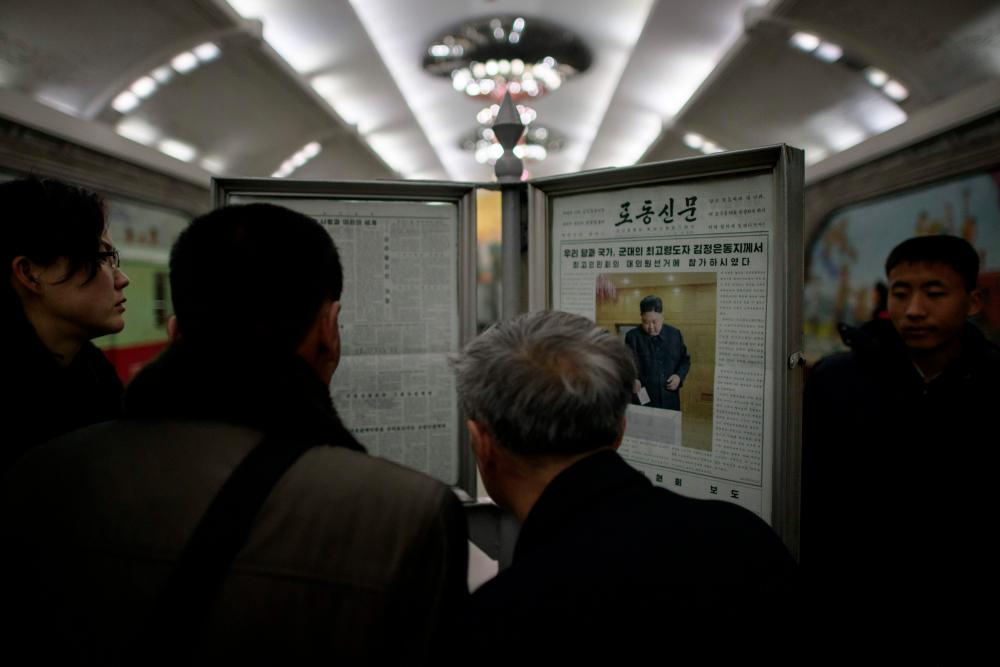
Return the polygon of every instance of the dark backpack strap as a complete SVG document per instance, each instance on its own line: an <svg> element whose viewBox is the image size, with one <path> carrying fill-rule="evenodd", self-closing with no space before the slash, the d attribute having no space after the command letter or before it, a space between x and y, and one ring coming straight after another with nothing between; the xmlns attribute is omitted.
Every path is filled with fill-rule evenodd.
<svg viewBox="0 0 1000 667"><path fill-rule="evenodd" d="M154 656L160 662L188 661L200 641L202 631L233 562L245 543L259 511L279 480L304 452L315 445L273 440L266 436L237 466L221 487L195 529L156 602L139 648L148 656Z"/></svg>

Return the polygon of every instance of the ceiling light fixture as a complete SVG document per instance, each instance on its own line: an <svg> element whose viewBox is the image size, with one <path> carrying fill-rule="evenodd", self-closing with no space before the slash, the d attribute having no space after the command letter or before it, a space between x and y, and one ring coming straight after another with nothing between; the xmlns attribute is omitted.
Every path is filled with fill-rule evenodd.
<svg viewBox="0 0 1000 667"><path fill-rule="evenodd" d="M158 142L157 147L162 153L179 160L186 162L190 162L197 156L197 150L192 146L174 139L164 138Z"/></svg>
<svg viewBox="0 0 1000 667"><path fill-rule="evenodd" d="M591 53L581 39L571 32L546 20L509 15L475 19L453 26L442 33L428 45L423 62L424 69L434 75L451 78L453 88L472 97L483 97L499 102L508 90L516 101L541 96L560 87L568 79L588 69L591 64Z"/></svg>
<svg viewBox="0 0 1000 667"><path fill-rule="evenodd" d="M789 43L797 49L810 54L822 61L828 63L840 63L848 68L861 73L869 84L878 89L895 102L901 102L908 98L909 90L900 82L891 78L889 74L882 69L869 65L855 56L845 56L844 50L838 45L832 42L822 40L819 36L808 32L799 31L793 33L789 38Z"/></svg>
<svg viewBox="0 0 1000 667"><path fill-rule="evenodd" d="M725 151L726 149L700 134L695 132L689 132L684 135L683 140L686 145L693 150L699 151L704 154L711 154Z"/></svg>
<svg viewBox="0 0 1000 667"><path fill-rule="evenodd" d="M819 37L814 34L806 32L795 32L790 39L790 43L796 48L805 52L810 53L817 49L821 41Z"/></svg>
<svg viewBox="0 0 1000 667"><path fill-rule="evenodd" d="M166 64L158 66L145 75L134 81L129 88L118 94L111 102L111 107L116 111L122 114L127 114L139 106L142 100L148 98L154 94L159 87L164 85L174 77L175 73L182 74L189 73L197 68L200 64L209 62L218 58L222 51L214 42L204 42L190 51L185 51L175 56Z"/></svg>
<svg viewBox="0 0 1000 667"><path fill-rule="evenodd" d="M271 176L277 178L283 178L288 176L311 160L321 152L321 143L314 141L305 145L281 164L281 165Z"/></svg>

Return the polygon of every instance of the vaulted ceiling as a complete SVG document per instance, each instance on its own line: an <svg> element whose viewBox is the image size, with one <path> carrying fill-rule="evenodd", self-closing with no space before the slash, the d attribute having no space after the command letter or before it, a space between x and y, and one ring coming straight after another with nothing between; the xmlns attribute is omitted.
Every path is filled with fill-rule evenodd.
<svg viewBox="0 0 1000 667"><path fill-rule="evenodd" d="M211 174L328 179L406 178L489 181L493 170L462 145L478 128L477 115L488 103L455 89L450 78L431 75L421 66L429 49L447 28L466 20L504 16L522 17L525 37L540 20L559 25L581 39L591 54L591 66L545 95L530 99L538 124L563 140L543 160L525 163L531 177L697 155L712 148L735 149L783 142L805 149L808 170L819 176L844 162L844 155L911 127L936 127L1000 107L1000 4L993 0L772 0L434 0L4 0L0 5L0 116L205 182ZM499 31L497 41L511 41L510 32Z"/></svg>

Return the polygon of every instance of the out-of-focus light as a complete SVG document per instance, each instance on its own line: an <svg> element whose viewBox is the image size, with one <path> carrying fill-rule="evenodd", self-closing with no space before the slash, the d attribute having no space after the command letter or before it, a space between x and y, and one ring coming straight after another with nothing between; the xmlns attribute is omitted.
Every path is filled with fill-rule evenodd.
<svg viewBox="0 0 1000 667"><path fill-rule="evenodd" d="M39 102L62 113L73 116L78 116L79 114L78 110L73 105L45 93L37 93L34 97Z"/></svg>
<svg viewBox="0 0 1000 667"><path fill-rule="evenodd" d="M118 123L115 130L119 135L132 141L145 145L152 145L155 141L158 135L158 131L147 123L138 119L132 118L125 119Z"/></svg>
<svg viewBox="0 0 1000 667"><path fill-rule="evenodd" d="M194 55L202 62L208 62L217 58L221 52L218 46L211 42L206 42L194 48L193 51Z"/></svg>
<svg viewBox="0 0 1000 667"><path fill-rule="evenodd" d="M813 147L805 149L805 162L806 166L811 166L825 159L829 155L827 150L817 147Z"/></svg>
<svg viewBox="0 0 1000 667"><path fill-rule="evenodd" d="M828 42L824 42L815 50L814 55L818 58L826 62L831 63L838 61L843 56L843 51L841 47L835 44Z"/></svg>
<svg viewBox="0 0 1000 667"><path fill-rule="evenodd" d="M429 52L431 56L438 57L446 57L451 55L452 51L451 47L443 44L435 44L430 47Z"/></svg>
<svg viewBox="0 0 1000 667"><path fill-rule="evenodd" d="M860 143L866 139L867 135L863 129L852 125L841 125L843 126L828 129L826 135L826 143L836 152L840 152L848 149Z"/></svg>
<svg viewBox="0 0 1000 667"><path fill-rule="evenodd" d="M157 146L160 151L169 156L185 162L189 162L193 160L197 153L194 147L179 141L167 138L160 141Z"/></svg>
<svg viewBox="0 0 1000 667"><path fill-rule="evenodd" d="M820 45L820 41L819 37L811 33L805 32L795 32L790 39L790 43L795 47L806 52L812 52Z"/></svg>
<svg viewBox="0 0 1000 667"><path fill-rule="evenodd" d="M198 67L200 61L193 53L186 51L179 54L172 59L170 63L173 68L179 73L183 74L189 72Z"/></svg>
<svg viewBox="0 0 1000 667"><path fill-rule="evenodd" d="M685 144L690 148L694 150L701 150L701 149L705 142L703 137L696 133L690 132L685 134L683 139Z"/></svg>
<svg viewBox="0 0 1000 667"><path fill-rule="evenodd" d="M908 97L909 93L908 89L896 80L892 79L886 82L882 89L885 94L895 101L900 102L904 100Z"/></svg>
<svg viewBox="0 0 1000 667"><path fill-rule="evenodd" d="M865 77L871 85L880 88L885 85L889 78L885 72L875 67L870 67L864 70Z"/></svg>
<svg viewBox="0 0 1000 667"><path fill-rule="evenodd" d="M525 26L525 18L519 17L514 20L513 25L513 30L516 32L520 32L524 30Z"/></svg>
<svg viewBox="0 0 1000 667"><path fill-rule="evenodd" d="M137 97L145 99L154 93L157 87L155 80L149 76L143 76L135 81L130 87L130 89Z"/></svg>
<svg viewBox="0 0 1000 667"><path fill-rule="evenodd" d="M136 108L140 102L139 97L130 91L126 90L116 96L112 102L112 108L123 114L127 113Z"/></svg>
<svg viewBox="0 0 1000 667"><path fill-rule="evenodd" d="M170 67L165 65L156 68L152 71L151 75L158 83L163 84L168 83L173 77L173 72Z"/></svg>
<svg viewBox="0 0 1000 667"><path fill-rule="evenodd" d="M225 169L224 163L220 158L210 157L206 157L200 160L199 165L204 169L214 174L222 173Z"/></svg>
<svg viewBox="0 0 1000 667"><path fill-rule="evenodd" d="M303 147L302 151L305 156L309 159L311 159L317 155L318 155L321 150L321 145L317 142L314 141L309 143Z"/></svg>
<svg viewBox="0 0 1000 667"><path fill-rule="evenodd" d="M290 157L286 159L276 171L272 173L272 177L281 178L288 176L297 169L303 166L321 152L321 146L319 142L314 141L305 145Z"/></svg>

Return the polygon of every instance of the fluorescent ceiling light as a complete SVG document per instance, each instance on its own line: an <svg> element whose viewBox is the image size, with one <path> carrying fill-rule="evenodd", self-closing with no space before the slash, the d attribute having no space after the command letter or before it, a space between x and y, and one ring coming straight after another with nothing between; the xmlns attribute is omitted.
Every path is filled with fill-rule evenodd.
<svg viewBox="0 0 1000 667"><path fill-rule="evenodd" d="M805 151L805 166L812 166L828 157L829 154L827 150L819 147L808 147Z"/></svg>
<svg viewBox="0 0 1000 667"><path fill-rule="evenodd" d="M160 141L157 146L160 151L167 155L182 161L189 162L193 160L197 153L196 149L188 144L172 139L167 138Z"/></svg>
<svg viewBox="0 0 1000 667"><path fill-rule="evenodd" d="M158 131L147 123L141 120L135 118L123 119L116 127L115 131L121 136L138 143L145 145L150 145L154 143L158 135Z"/></svg>
<svg viewBox="0 0 1000 667"><path fill-rule="evenodd" d="M165 84L173 78L173 72L169 66L164 65L156 68L151 73L151 77L161 84Z"/></svg>
<svg viewBox="0 0 1000 667"><path fill-rule="evenodd" d="M130 89L134 94L140 98L147 98L155 92L157 85L153 78L149 76L143 76L135 81L130 87Z"/></svg>
<svg viewBox="0 0 1000 667"><path fill-rule="evenodd" d="M208 62L217 58L221 52L218 46L211 42L206 42L194 48L193 51L194 55L202 62Z"/></svg>
<svg viewBox="0 0 1000 667"><path fill-rule="evenodd" d="M900 102L904 100L908 97L909 93L908 89L896 80L893 79L886 82L882 89L885 94L895 101Z"/></svg>
<svg viewBox="0 0 1000 667"><path fill-rule="evenodd" d="M796 48L806 52L812 52L820 45L820 41L819 37L811 33L803 32L795 32L790 39L790 43Z"/></svg>
<svg viewBox="0 0 1000 667"><path fill-rule="evenodd" d="M206 157L201 159L199 163L202 168L214 174L222 173L225 168L224 162L220 158L212 157Z"/></svg>
<svg viewBox="0 0 1000 667"><path fill-rule="evenodd" d="M319 153L321 149L321 145L317 142L314 141L304 146L301 152L308 158L306 159L311 159Z"/></svg>
<svg viewBox="0 0 1000 667"><path fill-rule="evenodd" d="M888 75L883 71L874 67L868 67L864 72L865 77L871 85L880 88L888 82Z"/></svg>
<svg viewBox="0 0 1000 667"><path fill-rule="evenodd" d="M185 51L174 57L171 61L171 66L178 72L182 74L189 72L199 66L199 60L195 55L189 51Z"/></svg>
<svg viewBox="0 0 1000 667"><path fill-rule="evenodd" d="M126 90L116 96L112 102L112 108L123 114L130 112L138 106L140 102L139 97L130 91Z"/></svg>
<svg viewBox="0 0 1000 667"><path fill-rule="evenodd" d="M826 139L829 146L836 152L840 152L859 144L867 138L865 131L858 127L847 124L842 124L841 126L828 129L826 133Z"/></svg>
<svg viewBox="0 0 1000 667"><path fill-rule="evenodd" d="M838 61L842 57L843 53L842 48L835 44L828 42L824 42L815 50L814 55L821 60L831 63Z"/></svg>
<svg viewBox="0 0 1000 667"><path fill-rule="evenodd" d="M77 116L79 111L70 104L44 93L39 93L35 95L35 99L47 106L68 115Z"/></svg>
<svg viewBox="0 0 1000 667"><path fill-rule="evenodd" d="M689 132L684 135L684 143L690 148L696 150L700 150L704 144L704 138L700 134Z"/></svg>

